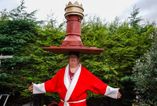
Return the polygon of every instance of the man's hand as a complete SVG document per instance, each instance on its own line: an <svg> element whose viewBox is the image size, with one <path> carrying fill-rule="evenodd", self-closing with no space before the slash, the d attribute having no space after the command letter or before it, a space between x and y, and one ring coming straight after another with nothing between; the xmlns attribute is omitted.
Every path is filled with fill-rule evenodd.
<svg viewBox="0 0 157 106"><path fill-rule="evenodd" d="M117 98L118 99L120 99L122 96L120 92L121 91L118 91Z"/></svg>
<svg viewBox="0 0 157 106"><path fill-rule="evenodd" d="M28 88L29 91L33 93L33 82Z"/></svg>

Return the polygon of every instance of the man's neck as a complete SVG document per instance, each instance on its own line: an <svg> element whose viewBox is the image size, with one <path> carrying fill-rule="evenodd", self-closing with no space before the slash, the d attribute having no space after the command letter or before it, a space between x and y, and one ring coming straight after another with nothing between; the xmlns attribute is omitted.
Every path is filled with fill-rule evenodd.
<svg viewBox="0 0 157 106"><path fill-rule="evenodd" d="M70 68L70 72L73 73L75 73L76 69L76 67L74 68Z"/></svg>
<svg viewBox="0 0 157 106"><path fill-rule="evenodd" d="M78 65L74 67L70 67L70 71L71 73L75 73L79 65L78 63Z"/></svg>

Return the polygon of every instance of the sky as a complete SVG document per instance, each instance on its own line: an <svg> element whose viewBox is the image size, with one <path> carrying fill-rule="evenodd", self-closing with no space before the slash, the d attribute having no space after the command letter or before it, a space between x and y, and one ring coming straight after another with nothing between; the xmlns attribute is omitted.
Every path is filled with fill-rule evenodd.
<svg viewBox="0 0 157 106"><path fill-rule="evenodd" d="M80 3L82 3L84 10L84 15L87 15L87 17L91 17L95 16L99 17L104 20L108 22L112 22L115 18L115 17L119 17L120 20L126 20L128 16L129 17L131 12L132 12L134 6L137 8L139 8L140 12L139 16L143 18L145 20L153 21L157 22L157 0L25 0L25 5L28 12L33 12L31 11L37 10L36 16L37 20L47 20L50 18L47 18L53 14L53 17L58 21L56 22L61 22L65 21L64 14L64 10L66 5L69 1L73 2L77 1ZM4 10L2 9L7 9L8 11L13 9L20 5L21 0L0 0L0 11Z"/></svg>

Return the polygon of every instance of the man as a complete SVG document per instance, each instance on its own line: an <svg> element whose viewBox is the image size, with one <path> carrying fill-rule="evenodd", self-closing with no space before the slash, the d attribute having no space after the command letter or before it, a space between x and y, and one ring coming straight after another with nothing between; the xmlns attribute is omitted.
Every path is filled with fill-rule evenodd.
<svg viewBox="0 0 157 106"><path fill-rule="evenodd" d="M35 94L50 92L56 92L58 93L61 100L60 101L59 106L86 106L87 91L89 90L97 94L101 94L115 99L121 98L121 95L119 91L119 88L113 88L109 86L103 82L84 67L80 64L79 58L79 54L75 53L71 53L69 56L69 64L65 67L59 70L53 78L41 84L34 84L29 87L29 90Z"/></svg>

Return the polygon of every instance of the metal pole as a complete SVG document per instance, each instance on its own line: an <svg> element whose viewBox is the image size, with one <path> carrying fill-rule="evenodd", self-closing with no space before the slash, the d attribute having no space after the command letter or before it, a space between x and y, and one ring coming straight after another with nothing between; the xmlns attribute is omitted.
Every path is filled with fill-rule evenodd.
<svg viewBox="0 0 157 106"><path fill-rule="evenodd" d="M0 58L1 59L13 58L13 56L11 55L2 55L1 53Z"/></svg>
<svg viewBox="0 0 157 106"><path fill-rule="evenodd" d="M4 106L5 106L10 95L8 94L5 95L7 96L3 105Z"/></svg>
<svg viewBox="0 0 157 106"><path fill-rule="evenodd" d="M4 59L13 58L13 56L11 55L2 55L1 53L0 58L0 69L1 67L2 60L1 62L1 60ZM1 69L0 70L1 72Z"/></svg>
<svg viewBox="0 0 157 106"><path fill-rule="evenodd" d="M3 104L3 106L5 106L7 102L10 95L8 94L1 94L0 97L1 100L2 96L6 96L6 98Z"/></svg>
<svg viewBox="0 0 157 106"><path fill-rule="evenodd" d="M0 72L1 70L1 60L4 59L13 58L13 56L11 55L7 55L3 56L1 53L0 58ZM1 100L2 96L7 96L4 102L3 106L5 106L10 95L8 94L1 94L0 97Z"/></svg>

